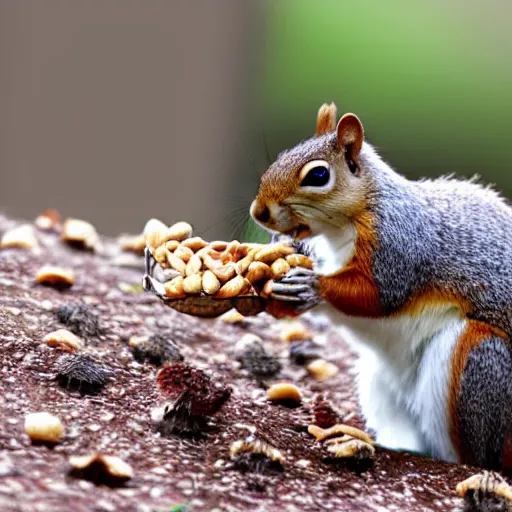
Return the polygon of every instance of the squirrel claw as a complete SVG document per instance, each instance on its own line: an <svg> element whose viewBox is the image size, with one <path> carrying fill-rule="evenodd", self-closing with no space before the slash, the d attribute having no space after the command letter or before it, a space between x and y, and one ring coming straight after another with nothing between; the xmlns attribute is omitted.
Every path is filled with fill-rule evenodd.
<svg viewBox="0 0 512 512"><path fill-rule="evenodd" d="M321 302L316 289L317 281L317 277L315 273L309 269L295 268L289 271L285 276L272 282L270 297L273 299L287 302L291 302L297 305L297 309L304 310L310 309Z"/></svg>
<svg viewBox="0 0 512 512"><path fill-rule="evenodd" d="M470 477L457 485L456 490L459 495L465 499L465 506L464 510L498 510L506 512L512 510L512 487L508 485L504 479L498 474L486 471L484 471Z"/></svg>

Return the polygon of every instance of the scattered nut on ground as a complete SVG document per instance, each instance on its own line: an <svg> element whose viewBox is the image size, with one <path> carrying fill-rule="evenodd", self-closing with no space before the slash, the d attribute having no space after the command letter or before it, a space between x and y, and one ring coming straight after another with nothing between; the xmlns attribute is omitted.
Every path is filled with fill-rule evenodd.
<svg viewBox="0 0 512 512"><path fill-rule="evenodd" d="M143 255L146 244L144 234L134 235L130 235L126 234L119 237L118 241L120 246L123 251L132 252L138 254Z"/></svg>
<svg viewBox="0 0 512 512"><path fill-rule="evenodd" d="M69 244L81 248L91 250L98 250L100 243L98 233L93 225L83 220L71 218L69 218L64 222L62 234L62 239Z"/></svg>
<svg viewBox="0 0 512 512"><path fill-rule="evenodd" d="M242 472L267 473L278 473L283 471L285 459L281 451L266 442L256 439L252 435L245 439L236 441L231 444L230 451L230 455L236 469Z"/></svg>
<svg viewBox="0 0 512 512"><path fill-rule="evenodd" d="M13 248L34 249L39 246L38 241L33 226L25 224L5 232L0 241L0 249L7 248Z"/></svg>
<svg viewBox="0 0 512 512"><path fill-rule="evenodd" d="M223 314L220 318L223 322L233 324L243 324L246 320L246 318L235 309L232 309L227 312Z"/></svg>
<svg viewBox="0 0 512 512"><path fill-rule="evenodd" d="M34 441L38 441L52 443L59 443L64 434L64 428L59 418L47 412L39 412L37 413L30 413L25 418L25 431L30 438Z"/></svg>
<svg viewBox="0 0 512 512"><path fill-rule="evenodd" d="M121 483L133 478L134 473L132 467L120 458L116 456L100 454L92 454L83 456L73 456L69 457L69 462L73 469L72 476L87 479L99 483L113 484L114 483Z"/></svg>
<svg viewBox="0 0 512 512"><path fill-rule="evenodd" d="M307 371L318 381L323 381L333 377L338 373L339 369L336 365L323 359L317 359L309 363L306 367Z"/></svg>
<svg viewBox="0 0 512 512"><path fill-rule="evenodd" d="M311 339L312 337L311 333L308 330L301 322L297 321L293 321L283 328L280 334L280 339L287 342L300 341Z"/></svg>
<svg viewBox="0 0 512 512"><path fill-rule="evenodd" d="M61 222L61 216L59 212L55 209L51 208L46 208L35 220L35 224L38 229L45 230L55 230L60 226Z"/></svg>
<svg viewBox="0 0 512 512"><path fill-rule="evenodd" d="M286 402L293 402L300 403L302 399L302 395L300 390L295 384L287 382L283 382L279 383L276 383L270 386L267 391L267 397L270 401L277 402L285 401Z"/></svg>
<svg viewBox="0 0 512 512"><path fill-rule="evenodd" d="M82 343L80 339L76 335L69 331L65 329L59 329L48 334L43 338L43 342L47 344L48 346L66 351L67 352L76 352L82 348Z"/></svg>
<svg viewBox="0 0 512 512"><path fill-rule="evenodd" d="M75 278L73 270L51 265L45 265L36 273L36 282L46 285L62 288L69 288L74 284Z"/></svg>
<svg viewBox="0 0 512 512"><path fill-rule="evenodd" d="M361 460L366 459L370 459L375 455L375 450L373 440L364 432L357 428L342 424L337 424L327 429L323 429L315 425L308 425L308 432L324 445L327 451L332 456L336 458Z"/></svg>

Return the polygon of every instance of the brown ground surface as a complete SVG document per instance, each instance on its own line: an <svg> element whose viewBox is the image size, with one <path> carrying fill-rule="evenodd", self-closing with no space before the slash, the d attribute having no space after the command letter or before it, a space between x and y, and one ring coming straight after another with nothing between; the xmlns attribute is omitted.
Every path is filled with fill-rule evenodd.
<svg viewBox="0 0 512 512"><path fill-rule="evenodd" d="M0 365L2 389L0 396L0 511L170 511L174 505L186 505L188 511L307 511L326 510L347 511L372 510L453 511L461 504L454 491L456 483L474 473L476 469L378 449L373 467L359 474L341 465L325 464L323 451L305 430L310 420L310 402L319 391L345 412L348 423L359 425L353 388L353 356L342 340L329 330L323 334L329 340L325 356L340 367L337 377L318 384L303 368L289 363L286 343L279 340L280 323L266 316L255 317L242 326L233 326L218 320L201 320L176 313L149 294L127 291L126 283L140 284L141 270L127 266L126 254L121 262L115 242L106 240L106 253L100 257L64 246L56 235L40 233L42 253L10 249L0 251ZM187 362L217 374L233 388L233 395L215 419L217 430L198 440L176 437L163 437L157 433L150 419L151 410L164 402L156 386L156 367L135 362L127 341L131 335L165 334L179 345ZM85 395L58 386L53 365L61 353L41 343L44 335L60 326L54 310L57 306L79 302L90 306L99 316L103 335L85 340L86 349L115 372L110 382L99 395ZM267 403L263 388L240 368L233 356L234 343L247 331L262 335L270 352L282 356L283 369L279 378L294 380L304 393L304 404L295 410ZM286 458L284 473L274 476L238 472L229 466L229 444L248 435L247 426L255 427L259 435L281 450ZM68 457L96 451L118 455L132 466L136 476L123 487L115 489L68 477ZM24 415L38 410L58 414L67 429L62 443L54 447L32 445L24 431ZM75 269L77 282L68 292L35 285L34 276L41 264L50 262ZM0 217L0 234L15 223Z"/></svg>

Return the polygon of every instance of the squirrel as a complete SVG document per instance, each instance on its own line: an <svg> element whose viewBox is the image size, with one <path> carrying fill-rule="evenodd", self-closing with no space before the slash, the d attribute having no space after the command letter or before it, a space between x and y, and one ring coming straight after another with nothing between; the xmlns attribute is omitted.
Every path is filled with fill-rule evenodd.
<svg viewBox="0 0 512 512"><path fill-rule="evenodd" d="M252 219L272 233L289 236L305 244L318 258L312 270L294 268L272 285L270 297L289 312L320 311L341 328L358 353L358 399L367 427L375 432L377 444L391 449L411 451L450 461L506 471L512 469L512 217L512 209L496 191L475 181L447 177L410 181L390 168L364 138L363 125L357 116L348 112L337 121L337 107L331 103L319 108L315 136L280 154L261 178L259 191L250 208Z"/></svg>

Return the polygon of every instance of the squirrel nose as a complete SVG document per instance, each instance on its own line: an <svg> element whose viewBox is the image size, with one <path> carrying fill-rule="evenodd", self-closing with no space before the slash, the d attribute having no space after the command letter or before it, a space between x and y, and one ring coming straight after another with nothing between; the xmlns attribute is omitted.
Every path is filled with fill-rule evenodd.
<svg viewBox="0 0 512 512"><path fill-rule="evenodd" d="M258 203L254 202L251 208L251 213L255 220L264 224L270 220L270 212L269 208L265 205Z"/></svg>

